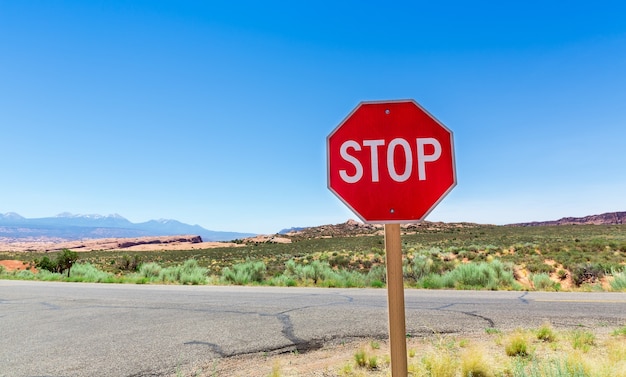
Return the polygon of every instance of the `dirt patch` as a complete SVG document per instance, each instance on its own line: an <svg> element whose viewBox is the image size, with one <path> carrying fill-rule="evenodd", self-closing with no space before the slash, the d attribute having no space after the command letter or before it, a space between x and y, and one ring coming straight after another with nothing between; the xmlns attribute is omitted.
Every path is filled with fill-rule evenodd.
<svg viewBox="0 0 626 377"><path fill-rule="evenodd" d="M258 376L305 377L320 377L341 376L343 367L353 369L355 352L361 349L366 350L369 356L377 356L380 361L380 367L376 370L369 370L367 376L387 376L389 371L386 361L389 350L386 342L380 342L380 349L371 349L372 341L359 340L334 341L325 345L320 350L300 354L296 352L273 355L269 354L258 354L238 356L215 360L212 364L192 367L187 370L179 371L170 377L182 375L199 376L244 377Z"/></svg>
<svg viewBox="0 0 626 377"><path fill-rule="evenodd" d="M29 269L35 273L38 272L27 262L25 262L17 260L0 260L0 266L1 266L7 271L17 271Z"/></svg>

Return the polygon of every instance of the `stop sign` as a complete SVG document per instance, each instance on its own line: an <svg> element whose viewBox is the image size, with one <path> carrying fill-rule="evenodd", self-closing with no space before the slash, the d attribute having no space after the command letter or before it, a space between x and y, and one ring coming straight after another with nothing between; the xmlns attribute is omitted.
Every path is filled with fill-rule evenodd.
<svg viewBox="0 0 626 377"><path fill-rule="evenodd" d="M420 221L431 211L456 184L454 153L452 132L437 120L413 100L378 102L361 102L327 138L328 188L364 221L370 223L403 223Z"/></svg>

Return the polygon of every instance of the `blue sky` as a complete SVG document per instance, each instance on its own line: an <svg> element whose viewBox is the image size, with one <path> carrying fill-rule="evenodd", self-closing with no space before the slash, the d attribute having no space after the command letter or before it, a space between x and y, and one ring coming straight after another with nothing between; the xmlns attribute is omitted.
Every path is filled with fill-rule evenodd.
<svg viewBox="0 0 626 377"><path fill-rule="evenodd" d="M360 101L413 98L454 132L458 185L426 219L434 221L463 221L501 224L626 210L626 2L531 1L479 2L262 1L22 1L0 0L0 213L12 211L27 217L46 217L63 212L108 214L118 213L135 222L168 217L214 230L271 233L287 227L339 223L355 217L326 187L326 137Z"/></svg>

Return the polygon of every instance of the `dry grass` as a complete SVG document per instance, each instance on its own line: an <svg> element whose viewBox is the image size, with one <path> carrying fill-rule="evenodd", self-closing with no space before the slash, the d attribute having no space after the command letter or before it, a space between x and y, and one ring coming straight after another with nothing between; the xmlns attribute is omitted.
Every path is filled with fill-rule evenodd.
<svg viewBox="0 0 626 377"><path fill-rule="evenodd" d="M626 336L612 334L606 331L592 333L594 341L584 350L573 346L574 332L567 330L556 330L549 326L554 336L552 342L537 338L538 329L519 330L494 336L487 333L460 338L453 336L435 336L424 338L412 338L407 340L409 377L525 377L529 376L544 377L626 377ZM384 341L357 340L330 344L319 350L304 354L260 355L244 356L218 360L213 364L190 370L189 374L180 373L176 375L206 377L213 376L236 377L328 377L332 376L353 377L386 377L391 375L388 343ZM507 345L522 341L526 347L525 355L507 356Z"/></svg>

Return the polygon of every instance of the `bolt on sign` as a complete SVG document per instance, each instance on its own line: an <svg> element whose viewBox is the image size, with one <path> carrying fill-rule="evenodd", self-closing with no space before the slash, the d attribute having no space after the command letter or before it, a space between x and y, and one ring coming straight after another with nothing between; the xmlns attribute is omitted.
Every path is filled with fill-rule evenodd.
<svg viewBox="0 0 626 377"><path fill-rule="evenodd" d="M385 223L385 241L392 377L407 377L406 331L400 223L418 222L424 219L434 208L456 185L456 175L452 132L413 100L398 100L379 102L361 102L327 137L328 188L366 223Z"/></svg>

